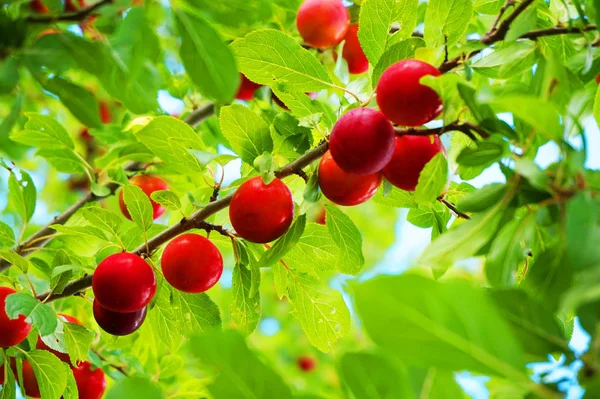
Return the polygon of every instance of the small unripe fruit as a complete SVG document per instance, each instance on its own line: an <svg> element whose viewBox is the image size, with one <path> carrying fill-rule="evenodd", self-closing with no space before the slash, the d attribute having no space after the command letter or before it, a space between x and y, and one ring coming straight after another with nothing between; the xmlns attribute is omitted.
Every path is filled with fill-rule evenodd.
<svg viewBox="0 0 600 399"><path fill-rule="evenodd" d="M300 369L305 372L311 372L316 366L316 360L313 358L309 356L300 356L297 360L297 364Z"/></svg>
<svg viewBox="0 0 600 399"><path fill-rule="evenodd" d="M0 348L5 348L19 344L25 339L31 330L32 326L26 322L26 318L24 315L20 315L15 319L10 319L6 312L6 297L17 292L13 289L8 287L0 287Z"/></svg>
<svg viewBox="0 0 600 399"><path fill-rule="evenodd" d="M347 61L349 72L352 74L360 74L366 72L369 67L369 62L360 44L358 37L358 24L351 24L344 38L345 42L343 47L342 56Z"/></svg>
<svg viewBox="0 0 600 399"><path fill-rule="evenodd" d="M106 379L105 374L102 369L98 368L92 369L92 364L88 362L83 362L77 366L79 367L73 368L73 375L78 389L79 399L101 399L106 389Z"/></svg>
<svg viewBox="0 0 600 399"><path fill-rule="evenodd" d="M47 6L46 6L42 0L31 0L30 4L30 8L34 13L41 14L48 14L51 12L50 11Z"/></svg>
<svg viewBox="0 0 600 399"><path fill-rule="evenodd" d="M282 236L288 229L293 221L294 205L292 195L288 187L280 180L276 178L267 186L260 177L254 177L243 183L234 194L229 209L230 220L237 234L249 241L257 243L268 243Z"/></svg>
<svg viewBox="0 0 600 399"><path fill-rule="evenodd" d="M339 44L342 40L348 29L350 22L350 17L348 12L341 0L306 0L300 7L297 14L296 25L301 36L308 45L318 48L328 48Z"/></svg>
<svg viewBox="0 0 600 399"><path fill-rule="evenodd" d="M206 291L215 285L218 281L222 274L223 268L223 259L221 254L217 247L208 239L198 234L183 234L172 240L166 247L162 255L161 261L161 265L165 279L176 289L189 293L200 293Z"/></svg>
<svg viewBox="0 0 600 399"><path fill-rule="evenodd" d="M417 60L404 60L394 64L387 68L380 78L376 88L377 102L382 113L390 120L396 124L406 126L419 126L432 120L442 112L442 101L436 92L431 88L420 83L420 79L425 76L440 76L440 71L431 65Z"/></svg>
<svg viewBox="0 0 600 399"><path fill-rule="evenodd" d="M68 12L75 12L82 8L85 8L86 4L85 5L85 0L79 0L77 1L78 5L76 5L75 0L66 0L65 3L65 11Z"/></svg>
<svg viewBox="0 0 600 399"><path fill-rule="evenodd" d="M156 277L150 265L137 255L125 252L111 255L104 259L97 267L92 278L92 287L96 300L105 308L113 312L126 313L136 312L144 308L154 296L156 288Z"/></svg>
<svg viewBox="0 0 600 399"><path fill-rule="evenodd" d="M96 321L102 330L112 335L119 336L123 336L131 334L141 327L145 319L147 311L147 306L138 311L129 313L121 313L113 312L103 307L96 298L93 305L93 314Z"/></svg>
<svg viewBox="0 0 600 399"><path fill-rule="evenodd" d="M595 78L595 82L598 84L600 84L600 73L598 73Z"/></svg>
<svg viewBox="0 0 600 399"><path fill-rule="evenodd" d="M383 170L383 174L388 181L395 186L403 190L410 191L414 191L417 185L420 174L427 163L437 154L444 149L438 136L429 137L430 136L402 136L396 138L395 149L392 158Z"/></svg>
<svg viewBox="0 0 600 399"><path fill-rule="evenodd" d="M140 175L132 177L129 181L130 183L138 187L149 197L153 211L153 219L157 219L159 217L165 212L165 208L151 199L150 196L153 192L161 190L167 190L168 188L167 184L162 180L156 176ZM131 220L131 217L125 203L123 196L123 191L121 191L119 195L119 204L121 211L125 217Z"/></svg>
<svg viewBox="0 0 600 399"><path fill-rule="evenodd" d="M254 94L256 90L263 86L251 81L243 74L240 73L241 83L240 81L240 86L236 95L236 98L240 100L249 101L253 99Z"/></svg>
<svg viewBox="0 0 600 399"><path fill-rule="evenodd" d="M318 183L323 195L331 201L339 205L348 206L354 206L365 202L374 196L382 181L382 176L380 172L363 176L349 173L344 171L337 165L328 151L322 158L319 165L318 179Z"/></svg>
<svg viewBox="0 0 600 399"><path fill-rule="evenodd" d="M329 148L337 165L346 172L361 175L370 175L380 171L390 161L394 148L395 133L393 127L383 114L373 109L367 108L356 108L343 115L334 126L330 135Z"/></svg>
<svg viewBox="0 0 600 399"><path fill-rule="evenodd" d="M39 335L36 345L36 349L48 351L53 354L57 357L62 361L68 364L71 364L70 357L68 353L63 353L55 350L51 348L43 342ZM66 321L64 322L82 325L80 321L73 317L68 315L62 314L57 315Z"/></svg>
<svg viewBox="0 0 600 399"><path fill-rule="evenodd" d="M326 225L326 208L323 207L319 212L315 220L315 223L323 225Z"/></svg>
<svg viewBox="0 0 600 399"><path fill-rule="evenodd" d="M101 120L104 124L108 124L111 122L112 118L110 108L108 104L104 101L100 101L99 106Z"/></svg>

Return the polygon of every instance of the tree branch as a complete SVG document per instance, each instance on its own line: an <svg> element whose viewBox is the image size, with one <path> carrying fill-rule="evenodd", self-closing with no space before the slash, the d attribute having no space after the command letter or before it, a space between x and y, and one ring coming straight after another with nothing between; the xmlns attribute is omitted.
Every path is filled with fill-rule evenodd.
<svg viewBox="0 0 600 399"><path fill-rule="evenodd" d="M478 126L469 122L462 122L456 121L447 125L437 128L422 129L414 128L400 128L396 127L395 130L396 134L400 136L430 136L435 135L439 136L452 131L458 131L463 133L474 141L478 140L473 131L483 138L489 137L489 134Z"/></svg>
<svg viewBox="0 0 600 399"><path fill-rule="evenodd" d="M467 214L458 210L455 205L447 200L442 196L441 196L437 198L439 202L440 202L446 206L456 217L466 219L471 219L471 217Z"/></svg>
<svg viewBox="0 0 600 399"><path fill-rule="evenodd" d="M491 30L482 37L480 41L484 44L491 44L498 41L503 40L507 33L512 23L526 8L532 4L536 0L523 0L517 7L508 17L499 24L497 28L493 25ZM506 11L506 8L503 10ZM498 16L500 16L504 13L503 13Z"/></svg>
<svg viewBox="0 0 600 399"><path fill-rule="evenodd" d="M41 16L31 15L26 18L26 22L35 23L42 23L47 24L59 22L76 22L85 20L88 16L92 14L98 9L103 6L107 4L112 3L113 0L102 0L90 6L73 13L61 14L57 15Z"/></svg>
<svg viewBox="0 0 600 399"><path fill-rule="evenodd" d="M13 250L20 255L35 242L36 247L43 247L51 238L39 240L39 238L51 235L55 231L49 227L56 224L64 225L72 215L78 210L87 204L107 197L114 194L120 185L114 183L110 183L105 186L110 190L110 194L103 196L99 196L89 192L77 202L62 213L54 218L50 223L43 227L31 236L24 242ZM214 111L214 104L210 103L192 112L184 121L192 126L196 126L204 120L213 115ZM135 170L140 167L138 163L133 162L125 166L125 170L130 171ZM6 260L0 259L0 273L11 266ZM27 254L28 255L36 251L28 251Z"/></svg>
<svg viewBox="0 0 600 399"><path fill-rule="evenodd" d="M598 29L596 25L588 25L583 27L566 27L556 26L551 28L532 31L522 35L520 38L527 39L535 40L540 37L559 35L563 34L582 33L590 31L593 31Z"/></svg>
<svg viewBox="0 0 600 399"><path fill-rule="evenodd" d="M175 225L170 227L148 241L147 247L144 243L132 253L140 255L149 255L147 251L153 252L162 245L183 232L196 228L204 228L210 225L205 222L208 217L228 207L232 199L233 195L229 195L211 203L199 210L186 219L183 219ZM284 178L295 173L296 170L302 169L321 157L328 150L328 143L322 143L312 149L296 160L285 166L275 173L278 178ZM73 281L66 285L61 294L54 294L50 291L41 294L36 297L40 300L48 302L73 295L91 286L92 276L88 275L80 279ZM219 226L212 225L215 231L219 231Z"/></svg>

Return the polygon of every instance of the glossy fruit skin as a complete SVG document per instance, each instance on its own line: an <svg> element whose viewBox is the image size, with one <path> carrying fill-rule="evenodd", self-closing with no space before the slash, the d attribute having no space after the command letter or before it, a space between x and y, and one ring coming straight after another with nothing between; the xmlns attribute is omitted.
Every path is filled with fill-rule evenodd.
<svg viewBox="0 0 600 399"><path fill-rule="evenodd" d="M282 100L277 97L273 92L271 96L271 97L274 102L282 108L289 111L289 109ZM311 100L315 100L318 96L318 92L307 92L309 93L305 93Z"/></svg>
<svg viewBox="0 0 600 399"><path fill-rule="evenodd" d="M296 25L299 32L306 43L311 46L322 49L332 47L340 43L343 39L348 29L350 22L350 17L348 12L341 0L306 0L300 7L297 14Z"/></svg>
<svg viewBox="0 0 600 399"><path fill-rule="evenodd" d="M356 108L346 113L337 121L332 130L330 137L329 148L334 159L338 166L346 172L361 175L369 175L381 171L391 158L394 148L395 131L393 127L383 114L373 109L367 108Z"/></svg>
<svg viewBox="0 0 600 399"><path fill-rule="evenodd" d="M427 163L437 154L441 151L443 151L443 147L438 136L433 136L433 143L430 136L402 136L396 138L395 149L391 160L382 171L386 179L395 186L403 190L410 191L414 191L417 185L420 174Z"/></svg>
<svg viewBox="0 0 600 399"><path fill-rule="evenodd" d="M311 372L316 366L316 360L313 358L309 356L300 356L297 360L297 364L300 369L305 372Z"/></svg>
<svg viewBox="0 0 600 399"><path fill-rule="evenodd" d="M168 188L167 184L162 180L156 176L140 175L132 177L129 181L131 184L141 188L144 193L148 196L151 202L153 210L153 219L156 219L162 215L166 210L159 204L150 199L150 196L153 192L161 190L167 190ZM123 196L123 191L121 190L119 197L119 204L122 214L127 218L131 220L131 217L125 203Z"/></svg>
<svg viewBox="0 0 600 399"><path fill-rule="evenodd" d="M79 395L79 399L101 399L106 389L106 379L105 374L102 369L98 368L92 369L92 364L88 362L83 362L73 369L73 375L76 382Z"/></svg>
<svg viewBox="0 0 600 399"><path fill-rule="evenodd" d="M96 321L102 330L112 335L119 336L123 336L131 334L141 327L145 319L147 311L147 306L138 311L130 313L121 313L113 312L105 308L96 300L94 300L93 309L93 314Z"/></svg>
<svg viewBox="0 0 600 399"><path fill-rule="evenodd" d="M51 348L43 342L39 335L36 344L36 349L48 351L53 354L57 357L62 361L68 364L71 364L69 354L60 352L55 350ZM80 321L73 317L68 315L62 314L57 314L67 322L79 325L83 325Z"/></svg>
<svg viewBox="0 0 600 399"><path fill-rule="evenodd" d="M254 82L249 80L246 76L240 73L240 85L237 93L236 98L240 100L249 101L253 99L254 94L256 90L263 86Z"/></svg>
<svg viewBox="0 0 600 399"><path fill-rule="evenodd" d="M229 209L230 220L237 234L249 241L257 243L268 243L282 236L288 229L293 221L294 205L292 195L288 187L280 180L276 178L268 185L264 184L263 179L259 176L250 179L243 183L234 194Z"/></svg>
<svg viewBox="0 0 600 399"><path fill-rule="evenodd" d="M4 365L0 366L0 386L4 385L5 377Z"/></svg>
<svg viewBox="0 0 600 399"><path fill-rule="evenodd" d="M381 76L376 89L377 102L382 113L390 120L396 124L404 126L419 126L432 120L442 112L442 101L436 92L432 89L419 83L421 78L428 75L439 76L441 71L431 65L417 60L404 60L389 66Z"/></svg>
<svg viewBox="0 0 600 399"><path fill-rule="evenodd" d="M343 58L347 61L350 74L360 74L366 72L369 67L369 62L360 44L357 33L358 33L358 24L351 24L344 38L345 42L342 52Z"/></svg>
<svg viewBox="0 0 600 399"><path fill-rule="evenodd" d="M22 364L22 375L23 379L20 385L25 392L24 392L27 397L36 398L41 398L40 390L32 367L29 361L23 359ZM16 381L19 379L18 375L18 371L16 366L16 362L13 357L11 360L11 367Z"/></svg>
<svg viewBox="0 0 600 399"><path fill-rule="evenodd" d="M6 297L17 292L15 290L9 287L0 287L0 348L5 348L16 345L23 341L27 336L31 330L32 326L24 320L27 318L21 314L17 319L9 319L5 309Z"/></svg>
<svg viewBox="0 0 600 399"><path fill-rule="evenodd" d="M382 176L380 172L364 176L348 173L342 170L336 163L329 151L322 157L319 165L318 182L320 188L324 196L336 204L344 206L354 206L365 202L374 196L382 182Z"/></svg>
<svg viewBox="0 0 600 399"><path fill-rule="evenodd" d="M136 312L146 307L153 297L156 289L156 278L151 266L138 256L130 253L123 252L111 255L104 259L97 267L92 278L92 286L96 300L105 308L113 312L124 313Z"/></svg>
<svg viewBox="0 0 600 399"><path fill-rule="evenodd" d="M183 234L172 240L166 247L162 255L161 264L164 276L169 283L175 288L181 291L189 293L198 293L205 292L216 284L222 275L223 269L223 259L221 254L217 247L208 239L198 234Z"/></svg>

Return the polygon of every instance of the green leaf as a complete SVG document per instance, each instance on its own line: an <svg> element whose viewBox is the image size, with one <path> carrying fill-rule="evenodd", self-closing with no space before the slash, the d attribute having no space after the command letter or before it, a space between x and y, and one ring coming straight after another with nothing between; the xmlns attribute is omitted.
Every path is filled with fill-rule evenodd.
<svg viewBox="0 0 600 399"><path fill-rule="evenodd" d="M258 267L268 267L275 263L279 262L300 240L304 232L306 224L306 215L300 215L284 235L279 239L275 243L270 249L264 252L258 262Z"/></svg>
<svg viewBox="0 0 600 399"><path fill-rule="evenodd" d="M493 183L485 186L466 195L459 201L457 205L460 210L466 212L482 212L497 204L507 192L507 186L499 183Z"/></svg>
<svg viewBox="0 0 600 399"><path fill-rule="evenodd" d="M237 91L239 84L239 77L236 67L236 62L230 49L224 42L217 31L208 23L198 15L175 9L174 11L181 40L179 53L187 74L198 89L203 95L223 103L231 101Z"/></svg>
<svg viewBox="0 0 600 399"><path fill-rule="evenodd" d="M93 341L96 337L96 334L84 327L74 323L63 323L63 335L65 344L72 364L77 364L78 361L87 359L89 350Z"/></svg>
<svg viewBox="0 0 600 399"><path fill-rule="evenodd" d="M100 128L103 124L100 118L100 111L97 98L91 92L80 86L75 84L68 80L58 76L55 76L44 83L44 88L49 91L58 96L61 101L78 120L83 124L92 128Z"/></svg>
<svg viewBox="0 0 600 399"><path fill-rule="evenodd" d="M548 175L532 160L521 158L515 159L515 172L526 178L532 186L540 190L545 191L550 190Z"/></svg>
<svg viewBox="0 0 600 399"><path fill-rule="evenodd" d="M318 280L306 274L296 272L286 268L288 274L287 283L287 291L289 300L293 307L293 313L299 320L303 330L311 344L324 352L328 352L333 349L333 344L344 336L350 327L350 314L341 294L319 284Z"/></svg>
<svg viewBox="0 0 600 399"><path fill-rule="evenodd" d="M132 399L163 399L164 397L161 389L157 384L142 376L137 375L120 379L107 391L105 399L121 399L125 398Z"/></svg>
<svg viewBox="0 0 600 399"><path fill-rule="evenodd" d="M589 192L582 192L577 195L568 201L566 211L566 239L567 257L570 264L579 269L597 266L600 261L600 252L596 243L600 237L600 202L594 199Z"/></svg>
<svg viewBox="0 0 600 399"><path fill-rule="evenodd" d="M532 66L536 61L537 57L536 52L537 45L531 41L520 41L495 51L487 55L476 62L471 66L475 71L487 77L503 79L511 77L530 70Z"/></svg>
<svg viewBox="0 0 600 399"><path fill-rule="evenodd" d="M419 204L426 204L435 201L436 199L444 189L448 178L448 164L444 154L440 152L433 157L425 166L420 174L417 186L416 186L413 198Z"/></svg>
<svg viewBox="0 0 600 399"><path fill-rule="evenodd" d="M238 263L235 267L233 272L232 283L233 299L230 306L230 315L238 330L245 336L250 335L256 328L260 320L261 314L260 294L258 292L251 297L252 273L245 265Z"/></svg>
<svg viewBox="0 0 600 399"><path fill-rule="evenodd" d="M311 52L302 48L297 41L280 31L271 29L256 30L248 34L243 38L238 39L231 44L238 61L239 68L244 75L253 82L265 85L274 85L274 79L281 79L285 84L287 91L311 92L320 90L332 85L330 78L323 66Z"/></svg>
<svg viewBox="0 0 600 399"><path fill-rule="evenodd" d="M424 37L428 47L437 47L445 45L451 46L461 40L466 31L473 12L473 5L471 0L433 0L429 2L425 15L424 26Z"/></svg>
<svg viewBox="0 0 600 399"><path fill-rule="evenodd" d="M160 190L153 192L150 196L151 199L166 209L173 211L177 211L182 209L182 205L180 199L176 194L171 191L167 190Z"/></svg>
<svg viewBox="0 0 600 399"><path fill-rule="evenodd" d="M596 90L595 98L594 99L593 114L599 127L600 125L600 84ZM600 15L600 13L597 14Z"/></svg>
<svg viewBox="0 0 600 399"><path fill-rule="evenodd" d="M477 93L475 88L468 84L464 82L459 82L457 85L457 89L461 97L465 103L469 108L477 121L481 122L487 119L496 119L494 112L488 104L481 103L477 101Z"/></svg>
<svg viewBox="0 0 600 399"><path fill-rule="evenodd" d="M19 74L20 60L16 54L12 54L5 58L3 63L0 67L0 94L9 94L16 86L20 78Z"/></svg>
<svg viewBox="0 0 600 399"><path fill-rule="evenodd" d="M67 365L61 361L54 355L47 351L39 350L34 350L25 354L33 369L37 383L39 387L41 395L44 399L59 399L65 391L67 384L67 375L70 371Z"/></svg>
<svg viewBox="0 0 600 399"><path fill-rule="evenodd" d="M362 48L366 56L372 65L376 65L386 50L388 40L392 37L388 34L393 21L401 20L401 28L397 35L404 38L409 37L416 25L417 19L416 9L417 7L417 1L411 0L403 0L399 2L387 0L365 0L362 4L360 8L358 37Z"/></svg>
<svg viewBox="0 0 600 399"><path fill-rule="evenodd" d="M469 370L486 374L496 374L526 383L525 362L521 347L509 328L483 290L474 287L462 281L438 283L417 275L383 276L356 286L354 295L358 313L370 338L387 353L394 355L406 363L455 370ZM472 327L485 325L490 334L480 334L478 329Z"/></svg>
<svg viewBox="0 0 600 399"><path fill-rule="evenodd" d="M221 318L218 306L213 302L209 296L204 293L198 294L190 294L174 290L172 292L173 300L173 305L178 312L178 320L185 320L183 332L187 336L195 333L207 331L221 327Z"/></svg>
<svg viewBox="0 0 600 399"><path fill-rule="evenodd" d="M364 265L365 261L362 250L362 236L359 230L350 218L337 207L332 205L326 204L326 225L334 241L340 250L340 255L336 267L337 270L346 274L356 275L360 272Z"/></svg>
<svg viewBox="0 0 600 399"><path fill-rule="evenodd" d="M474 0L474 10L478 13L488 15L497 15L505 1L503 0Z"/></svg>
<svg viewBox="0 0 600 399"><path fill-rule="evenodd" d="M14 246L15 242L15 237L12 228L5 223L4 222L0 222L0 248L6 247L10 247Z"/></svg>
<svg viewBox="0 0 600 399"><path fill-rule="evenodd" d="M461 165L472 167L486 167L503 158L508 153L508 145L504 140L496 141L491 141L487 140L487 141L478 142L477 147L467 147L463 149L457 158L457 162Z"/></svg>
<svg viewBox="0 0 600 399"><path fill-rule="evenodd" d="M218 376L207 386L212 398L217 399L246 398L268 398L291 399L292 395L290 389L273 369L263 363L256 354L249 350L242 337L234 331L216 331L193 338L189 344L193 355L202 362L219 370Z"/></svg>
<svg viewBox="0 0 600 399"><path fill-rule="evenodd" d="M202 173L204 168L200 161L189 150L205 151L205 148L198 134L186 123L176 118L168 116L160 116L155 118L139 131L135 134L139 141L143 143L146 147L168 166L183 174Z"/></svg>
<svg viewBox="0 0 600 399"><path fill-rule="evenodd" d="M410 398L415 396L410 388L411 384L407 370L395 362L381 354L361 352L354 353L350 352L343 355L337 368L340 375L344 383L353 394L355 398L368 398L373 399L396 398Z"/></svg>
<svg viewBox="0 0 600 399"><path fill-rule="evenodd" d="M275 165L272 154L265 152L253 160L253 166L259 173L264 183L268 185L275 179Z"/></svg>
<svg viewBox="0 0 600 399"><path fill-rule="evenodd" d="M28 173L22 170L20 171L21 177L19 180L14 173L10 173L8 185L9 191L9 202L18 212L24 222L28 222L32 217L36 207L37 191L32 179Z"/></svg>
<svg viewBox="0 0 600 399"><path fill-rule="evenodd" d="M299 120L289 113L285 112L277 115L273 120L273 125L275 129L281 136L286 137L290 137L300 135L308 137L311 137L311 129L305 127L299 126Z"/></svg>
<svg viewBox="0 0 600 399"><path fill-rule="evenodd" d="M1 378L2 378L4 382L2 386L2 390L0 390L0 399L16 399L16 384L15 377L10 367L3 367L0 371L2 374Z"/></svg>
<svg viewBox="0 0 600 399"><path fill-rule="evenodd" d="M484 213L477 214L471 219L450 230L446 233L440 236L430 243L419 258L418 263L432 268L435 276L439 277L458 260L467 258L476 254L479 249L489 242L492 237L494 237L499 224L503 216L503 212L506 205L503 201L498 204Z"/></svg>
<svg viewBox="0 0 600 399"><path fill-rule="evenodd" d="M400 208L414 208L418 207L418 205L414 198L413 194L407 191L401 190L397 188L393 187L391 192L385 197L382 189L378 190L378 191L374 197L374 201L380 204L385 205L389 207Z"/></svg>
<svg viewBox="0 0 600 399"><path fill-rule="evenodd" d="M518 39L522 35L530 31L535 29L536 25L537 15L537 7L528 7L521 13L517 17L510 25L509 29L504 39L505 42L513 41Z"/></svg>
<svg viewBox="0 0 600 399"><path fill-rule="evenodd" d="M402 60L414 58L416 49L425 47L425 41L420 38L410 38L401 41L391 46L383 53L375 65L372 75L372 83L373 87L376 87L378 80L388 67ZM368 2L373 2L372 0Z"/></svg>
<svg viewBox="0 0 600 399"><path fill-rule="evenodd" d="M560 248L550 247L539 254L535 254L534 260L529 265L527 273L524 278L519 287L525 291L533 298L542 298L546 306L553 310L557 309L564 294L573 283L574 267L570 262L565 262L565 257Z"/></svg>
<svg viewBox="0 0 600 399"><path fill-rule="evenodd" d="M48 226L54 230L64 235L88 237L100 239L106 241L107 239L106 235L101 229L91 226L60 225L54 225Z"/></svg>
<svg viewBox="0 0 600 399"><path fill-rule="evenodd" d="M519 265L525 258L530 245L535 233L536 225L534 214L532 213L520 219L513 219L502 227L493 241L485 265L485 274L490 285L497 287L506 287L514 285L515 281L515 275Z"/></svg>
<svg viewBox="0 0 600 399"><path fill-rule="evenodd" d="M26 258L20 255L15 252L0 252L0 258L4 259L9 263L15 266L24 273L27 273L31 265L30 261Z"/></svg>
<svg viewBox="0 0 600 399"><path fill-rule="evenodd" d="M76 155L74 151L66 151L63 149L41 149L36 152L36 156L44 157L48 163L59 172L66 173L81 173L86 170L86 166L82 159Z"/></svg>
<svg viewBox="0 0 600 399"><path fill-rule="evenodd" d="M284 256L284 260L290 268L305 272L317 277L319 271L330 271L341 265L339 262L340 254L339 248L333 239L326 226L313 223L308 223L304 229L304 233L296 245L291 248Z"/></svg>
<svg viewBox="0 0 600 399"><path fill-rule="evenodd" d="M122 225L122 218L110 211L99 207L90 207L80 210L83 216L92 226L108 232L118 237L121 231Z"/></svg>
<svg viewBox="0 0 600 399"><path fill-rule="evenodd" d="M36 298L24 293L15 293L6 297L6 312L10 319L15 319L20 315L24 315L27 319L28 322L38 328L40 335L45 336L53 333L56 329L58 325L58 319L53 309L46 304L40 303Z"/></svg>
<svg viewBox="0 0 600 399"><path fill-rule="evenodd" d="M172 353L176 353L182 343L181 326L186 320L179 317L177 310L171 300L171 289L165 284L163 284L154 299L154 307L148 315L148 320L153 331Z"/></svg>
<svg viewBox="0 0 600 399"><path fill-rule="evenodd" d="M56 149L67 148L74 149L74 144L64 127L53 118L45 115L33 113L25 113L29 120L25 125L25 129L15 133L10 136L12 140L20 143L40 148Z"/></svg>
<svg viewBox="0 0 600 399"><path fill-rule="evenodd" d="M77 384L72 371L73 370L67 369L67 373L66 388L61 399L79 399L79 394Z"/></svg>
<svg viewBox="0 0 600 399"><path fill-rule="evenodd" d="M515 117L519 118L538 131L548 139L558 141L562 140L563 133L563 129L560 122L560 115L553 104L535 97L522 95L504 95L494 99L490 104L495 108L496 112L512 112Z"/></svg>
<svg viewBox="0 0 600 399"><path fill-rule="evenodd" d="M139 187L132 185L127 185L122 188L124 202L132 219L143 231L147 232L153 223L153 216L152 205L147 195Z"/></svg>
<svg viewBox="0 0 600 399"><path fill-rule="evenodd" d="M559 322L558 318L549 311L544 303L529 296L521 290L513 290L494 290L489 293L501 315L510 325L516 338L521 342L522 347L526 353L545 360L549 353L562 352L569 352L569 343Z"/></svg>
<svg viewBox="0 0 600 399"><path fill-rule="evenodd" d="M242 159L246 163L253 164L255 158L266 152L271 152L273 149L273 144L267 123L258 115L243 105L238 104L222 107L220 114L220 126L223 134L230 144L232 150L236 152Z"/></svg>

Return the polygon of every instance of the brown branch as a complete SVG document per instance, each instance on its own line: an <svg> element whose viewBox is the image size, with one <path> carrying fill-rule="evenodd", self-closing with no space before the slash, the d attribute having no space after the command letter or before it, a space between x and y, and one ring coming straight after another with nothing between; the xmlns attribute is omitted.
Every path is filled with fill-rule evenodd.
<svg viewBox="0 0 600 399"><path fill-rule="evenodd" d="M219 225L213 224L205 221L201 221L197 223L197 227L196 228L205 230L208 233L215 231L222 235L230 238L234 236L232 232L226 229L221 225Z"/></svg>
<svg viewBox="0 0 600 399"><path fill-rule="evenodd" d="M491 44L504 39L512 23L526 8L532 4L536 0L523 0L517 7L510 15L499 24L497 28L494 26L482 37L480 41L484 44Z"/></svg>
<svg viewBox="0 0 600 399"><path fill-rule="evenodd" d="M40 23L49 24L59 22L75 22L82 21L92 14L98 9L103 6L107 4L112 3L113 0L102 0L90 6L73 13L61 14L57 15L41 16L32 15L25 18L26 22L35 23Z"/></svg>
<svg viewBox="0 0 600 399"><path fill-rule="evenodd" d="M463 133L474 141L478 140L477 136L473 132L477 133L481 137L486 139L490 135L478 126L469 122L462 122L456 121L447 125L437 128L422 129L414 128L400 128L396 127L395 130L396 134L400 136L430 136L435 135L439 136L452 131L458 131Z"/></svg>
<svg viewBox="0 0 600 399"><path fill-rule="evenodd" d="M466 219L471 219L471 217L467 214L458 210L455 205L447 200L442 196L441 196L437 198L439 202L440 202L446 206L456 217Z"/></svg>
<svg viewBox="0 0 600 399"><path fill-rule="evenodd" d="M308 183L309 178L305 171L301 169L299 169L295 171L294 174L297 175L302 178L305 182L306 183Z"/></svg>
<svg viewBox="0 0 600 399"><path fill-rule="evenodd" d="M132 252L138 255L148 255L148 251L153 252L163 244L180 234L191 229L198 228L203 228L207 225L204 221L212 215L228 207L232 199L232 194L211 203L199 210L186 219L184 219L175 225L170 227L148 241L147 248L145 243ZM278 178L283 178L294 174L296 170L304 168L319 158L327 151L328 143L322 143L275 173ZM36 296L39 300L48 302L73 295L90 287L91 285L92 275L70 282L66 286L61 294L54 294L49 291Z"/></svg>
<svg viewBox="0 0 600 399"><path fill-rule="evenodd" d="M32 249L32 245L36 243L36 247L43 247L53 237L43 238L52 235L56 231L49 226L58 224L59 225L65 224L70 217L78 210L87 204L107 197L113 195L119 186L117 183L110 183L105 186L110 192L107 195L101 196L95 194L90 191L78 201L58 216L54 217L50 223L40 229L32 235L24 242L14 249L16 253L21 255L29 249ZM137 170L139 167L139 163L133 162L125 166L125 170L130 171ZM11 264L0 258L0 273L11 266ZM31 253L36 251L27 251Z"/></svg>
<svg viewBox="0 0 600 399"><path fill-rule="evenodd" d="M588 25L583 27L566 27L556 26L551 28L531 31L520 36L520 38L527 39L535 40L540 37L559 35L563 34L582 33L590 31L593 31L598 29L596 25Z"/></svg>
<svg viewBox="0 0 600 399"><path fill-rule="evenodd" d="M198 108L188 115L183 121L194 127L206 119L214 114L215 108L214 103L208 103L202 107Z"/></svg>

